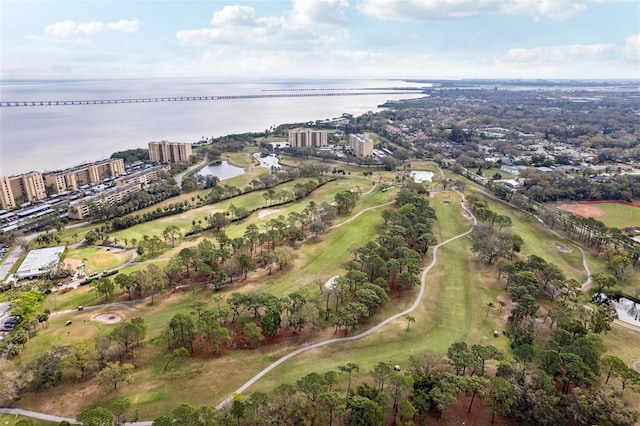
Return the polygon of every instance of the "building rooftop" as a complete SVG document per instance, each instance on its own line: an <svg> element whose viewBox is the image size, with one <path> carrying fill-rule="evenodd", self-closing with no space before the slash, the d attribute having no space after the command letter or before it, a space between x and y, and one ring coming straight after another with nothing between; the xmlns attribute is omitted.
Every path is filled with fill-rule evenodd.
<svg viewBox="0 0 640 426"><path fill-rule="evenodd" d="M46 267L51 264L58 262L65 248L66 247L61 246L48 248L32 250L27 255L20 266L17 271L17 275L21 278L33 277L41 275Z"/></svg>

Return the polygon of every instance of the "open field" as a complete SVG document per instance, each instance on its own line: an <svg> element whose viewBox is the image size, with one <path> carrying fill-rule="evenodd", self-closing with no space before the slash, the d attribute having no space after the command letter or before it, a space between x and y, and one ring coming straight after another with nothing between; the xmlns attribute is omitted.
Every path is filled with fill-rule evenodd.
<svg viewBox="0 0 640 426"><path fill-rule="evenodd" d="M621 229L627 227L640 227L640 207L632 206L620 203L608 203L586 204L579 203L575 204L561 204L559 208L585 218L592 217L603 223L610 228L617 228Z"/></svg>
<svg viewBox="0 0 640 426"><path fill-rule="evenodd" d="M113 269L122 265L131 260L132 254L128 252L120 252L105 248L86 247L66 249L65 257L69 259L75 259L82 260L85 265L85 272L87 275Z"/></svg>

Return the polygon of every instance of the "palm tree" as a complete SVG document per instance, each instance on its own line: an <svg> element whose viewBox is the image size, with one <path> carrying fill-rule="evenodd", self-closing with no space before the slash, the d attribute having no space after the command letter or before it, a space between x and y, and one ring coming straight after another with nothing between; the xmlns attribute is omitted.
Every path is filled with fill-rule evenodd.
<svg viewBox="0 0 640 426"><path fill-rule="evenodd" d="M403 317L407 320L407 331L409 330L410 324L415 322L415 318L408 314Z"/></svg>

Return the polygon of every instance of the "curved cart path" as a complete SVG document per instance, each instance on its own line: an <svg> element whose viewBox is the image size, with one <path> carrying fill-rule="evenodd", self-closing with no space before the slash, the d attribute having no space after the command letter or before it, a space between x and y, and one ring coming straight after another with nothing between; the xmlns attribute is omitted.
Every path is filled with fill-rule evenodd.
<svg viewBox="0 0 640 426"><path fill-rule="evenodd" d="M235 393L242 393L251 386L271 371L288 360L304 352L332 344L357 340L367 336L377 331L389 323L410 313L417 308L421 301L425 291L427 274L435 265L437 261L437 253L439 248L457 239L469 234L472 230L468 230L434 246L432 262L424 268L421 277L421 283L419 291L414 302L409 308L386 319L369 329L359 334L351 336L331 339L306 346L293 351L277 360L264 369L236 390ZM464 196L461 192L455 191L462 197L461 206L476 225L477 222L475 217L467 208L464 204ZM230 403L232 397L228 397L216 406L217 409L222 409ZM143 426L143 423L136 423L136 425Z"/></svg>

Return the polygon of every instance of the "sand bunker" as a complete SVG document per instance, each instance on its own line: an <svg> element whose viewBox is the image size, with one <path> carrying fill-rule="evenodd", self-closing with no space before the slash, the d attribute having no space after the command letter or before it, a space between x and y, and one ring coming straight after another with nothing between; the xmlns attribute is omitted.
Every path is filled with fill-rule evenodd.
<svg viewBox="0 0 640 426"><path fill-rule="evenodd" d="M638 360L633 362L633 367L635 370L640 372L640 360Z"/></svg>
<svg viewBox="0 0 640 426"><path fill-rule="evenodd" d="M123 319L117 314L109 313L105 314L103 314L97 315L94 319L97 321L107 324L114 324L119 322Z"/></svg>
<svg viewBox="0 0 640 426"><path fill-rule="evenodd" d="M259 211L259 218L262 218L268 215L279 212L281 210L275 209L264 209Z"/></svg>
<svg viewBox="0 0 640 426"><path fill-rule="evenodd" d="M448 201L442 201L441 204L444 205L448 206L452 204L452 202Z"/></svg>
<svg viewBox="0 0 640 426"><path fill-rule="evenodd" d="M558 251L565 253L571 253L572 251L571 249L563 245L558 243L554 243L554 245Z"/></svg>
<svg viewBox="0 0 640 426"><path fill-rule="evenodd" d="M330 290L333 289L335 281L339 276L336 275L328 279L325 285L326 288Z"/></svg>

